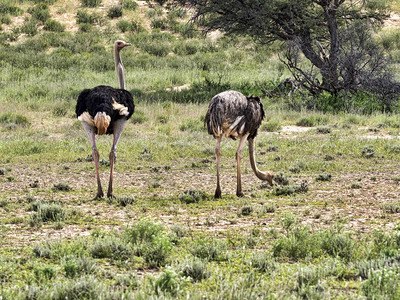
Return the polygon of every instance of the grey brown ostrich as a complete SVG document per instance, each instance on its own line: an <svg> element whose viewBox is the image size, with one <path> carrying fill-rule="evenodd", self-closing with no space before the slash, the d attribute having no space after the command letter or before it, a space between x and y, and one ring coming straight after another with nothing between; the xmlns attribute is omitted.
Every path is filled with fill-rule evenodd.
<svg viewBox="0 0 400 300"><path fill-rule="evenodd" d="M99 171L99 154L95 140L95 134L101 135L106 134L113 134L113 144L109 155L110 163L110 176L107 197L113 197L113 172L116 155L116 147L127 120L131 117L134 111L134 106L132 94L125 89L125 85L124 70L120 55L120 52L124 47L132 45L123 41L117 40L114 44L114 55L115 65L120 87L119 89L108 86L101 85L93 88L83 90L78 97L76 108L76 114L78 118L82 123L83 127L87 134L92 145L92 155L95 163L97 184L97 193L95 199L100 198L104 196L100 180Z"/></svg>
<svg viewBox="0 0 400 300"><path fill-rule="evenodd" d="M215 192L215 198L221 198L220 177L220 160L221 154L220 147L220 143L223 136L232 138L233 140L240 139L236 153L237 169L237 186L236 195L240 197L243 196L241 181L241 171L240 167L242 156L242 151L247 139L249 143L249 154L251 166L256 176L260 179L269 182L272 186L273 172L267 171L262 173L256 166L254 150L254 139L257 135L257 131L264 117L264 112L262 104L258 97L245 97L242 93L235 91L225 91L214 96L209 104L207 113L205 119L209 134L213 135L216 139L216 144L215 148L217 171L217 186Z"/></svg>

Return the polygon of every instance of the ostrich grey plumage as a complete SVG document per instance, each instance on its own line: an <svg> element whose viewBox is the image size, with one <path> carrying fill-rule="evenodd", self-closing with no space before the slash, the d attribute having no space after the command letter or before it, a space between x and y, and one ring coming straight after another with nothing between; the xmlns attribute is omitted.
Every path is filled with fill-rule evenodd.
<svg viewBox="0 0 400 300"><path fill-rule="evenodd" d="M267 171L262 173L256 166L254 154L254 139L257 135L257 131L264 117L264 112L262 104L258 97L247 97L236 91L225 91L213 97L209 105L205 120L209 134L213 135L216 139L216 144L215 148L217 171L217 186L215 192L215 198L221 198L220 177L220 160L221 154L220 147L220 143L223 136L235 139L240 139L236 153L237 169L237 186L236 195L240 197L243 196L241 181L241 170L240 165L242 157L242 151L247 139L249 143L249 154L251 166L256 176L260 179L269 182L272 186L273 172Z"/></svg>
<svg viewBox="0 0 400 300"><path fill-rule="evenodd" d="M97 186L97 194L95 198L103 197L103 191L101 185L99 173L99 153L96 146L95 138L95 134L101 135L104 134L113 134L113 144L109 155L110 161L110 177L107 195L109 197L113 197L113 174L114 164L116 157L116 147L127 120L130 118L134 111L133 97L129 92L125 90L125 83L124 70L120 54L120 52L124 47L132 45L123 41L117 40L114 44L114 57L116 72L118 77L120 89L116 89L112 87L103 85L95 87L91 89L86 89L81 92L78 98L76 109L76 113L78 118L81 122L89 138L92 145L92 155L95 163Z"/></svg>

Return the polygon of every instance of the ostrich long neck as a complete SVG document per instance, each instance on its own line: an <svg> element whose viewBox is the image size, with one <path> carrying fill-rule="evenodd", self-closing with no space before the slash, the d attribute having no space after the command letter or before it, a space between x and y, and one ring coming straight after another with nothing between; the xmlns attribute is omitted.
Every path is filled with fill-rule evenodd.
<svg viewBox="0 0 400 300"><path fill-rule="evenodd" d="M119 82L120 89L125 89L125 82L124 69L120 55L120 49L119 49L116 47L114 47L114 54L115 66Z"/></svg>
<svg viewBox="0 0 400 300"><path fill-rule="evenodd" d="M248 140L249 146L248 144L250 163L252 168L255 174L258 178L262 180L266 180L270 182L270 185L272 182L273 172L263 172L258 169L256 165L255 159L254 140L255 139L248 139Z"/></svg>

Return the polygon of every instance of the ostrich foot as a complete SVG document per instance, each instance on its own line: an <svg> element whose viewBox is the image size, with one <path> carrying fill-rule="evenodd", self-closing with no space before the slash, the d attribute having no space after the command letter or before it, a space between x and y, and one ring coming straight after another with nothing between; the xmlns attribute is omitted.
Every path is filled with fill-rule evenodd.
<svg viewBox="0 0 400 300"><path fill-rule="evenodd" d="M117 197L112 193L107 193L107 198L115 199Z"/></svg>
<svg viewBox="0 0 400 300"><path fill-rule="evenodd" d="M94 199L93 197L93 200L97 200L104 197L104 193L101 191L97 193L95 197Z"/></svg>
<svg viewBox="0 0 400 300"><path fill-rule="evenodd" d="M215 192L214 198L218 199L222 198L221 194L221 190L217 188Z"/></svg>
<svg viewBox="0 0 400 300"><path fill-rule="evenodd" d="M243 192L236 192L236 196L239 197L244 197L244 196Z"/></svg>

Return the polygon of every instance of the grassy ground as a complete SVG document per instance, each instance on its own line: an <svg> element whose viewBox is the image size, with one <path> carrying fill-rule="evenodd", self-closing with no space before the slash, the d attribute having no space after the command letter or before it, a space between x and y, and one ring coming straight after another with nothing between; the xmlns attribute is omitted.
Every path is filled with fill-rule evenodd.
<svg viewBox="0 0 400 300"><path fill-rule="evenodd" d="M400 144L397 138L400 122L397 116L378 115L370 117L351 115L340 116L289 112L267 108L267 119L256 141L258 163L261 169L268 169L278 173L279 186L272 188L261 182L252 174L246 152L243 164L244 199L235 197L235 166L234 153L238 143L228 140L223 142L222 179L223 199L216 201L212 197L215 188L214 139L207 135L201 120L206 112L206 105L166 103L157 104L137 103L136 118L126 128L119 144L115 178L116 199L91 200L95 193L94 165L90 158L90 146L79 123L72 116L55 117L47 112L30 112L26 114L29 125L5 123L1 126L0 225L0 261L3 299L23 297L44 299L83 298L144 297L197 297L233 299L248 297L280 298L284 297L337 298L381 296L394 298L399 292L397 285L388 285L398 274L398 216L400 209L398 199L400 176L397 163L400 153ZM101 170L104 186L108 178L107 158L112 139L100 136L99 147L103 159ZM295 126L307 123L313 127Z"/></svg>
<svg viewBox="0 0 400 300"><path fill-rule="evenodd" d="M217 92L231 88L262 96L262 89L269 89L289 75L277 58L280 46L260 47L243 40L227 40L188 35L160 9L148 7L143 1L137 10L124 9L123 17L112 19L107 16L108 9L115 3L108 0L96 8L83 8L73 0L63 7L58 1L48 1L51 17L67 26L64 33L45 32L43 24L37 22L37 33L23 33L31 27L29 9L38 5L29 1L8 1L8 6L0 6L2 25L0 52L0 105L0 299L198 299L358 299L395 299L400 297L400 278L399 199L400 117L396 115L325 114L287 109L288 98L263 98L266 117L256 140L256 159L260 169L275 171L277 184L271 188L253 175L245 148L242 166L245 198L234 197L236 186L235 140L224 140L222 146L222 199L214 200L215 179L214 139L208 135L203 124L208 102ZM122 53L127 73L127 87L134 94L136 109L120 140L114 179L115 199L92 200L96 192L94 167L90 144L74 112L76 97L82 89L100 84L117 85L111 53L111 44L117 38L123 38L135 45ZM108 184L110 137L97 138L101 159L101 176L104 188ZM79 9L95 17L95 23L81 29L75 19ZM144 30L131 29L123 34L116 23L122 20L133 22L139 20ZM382 36L388 50L395 54L398 49L393 43L397 33L391 29ZM18 5L24 12L9 15L10 6ZM178 92L167 89L188 84L189 89ZM152 27L164 25L168 26L167 31Z"/></svg>

